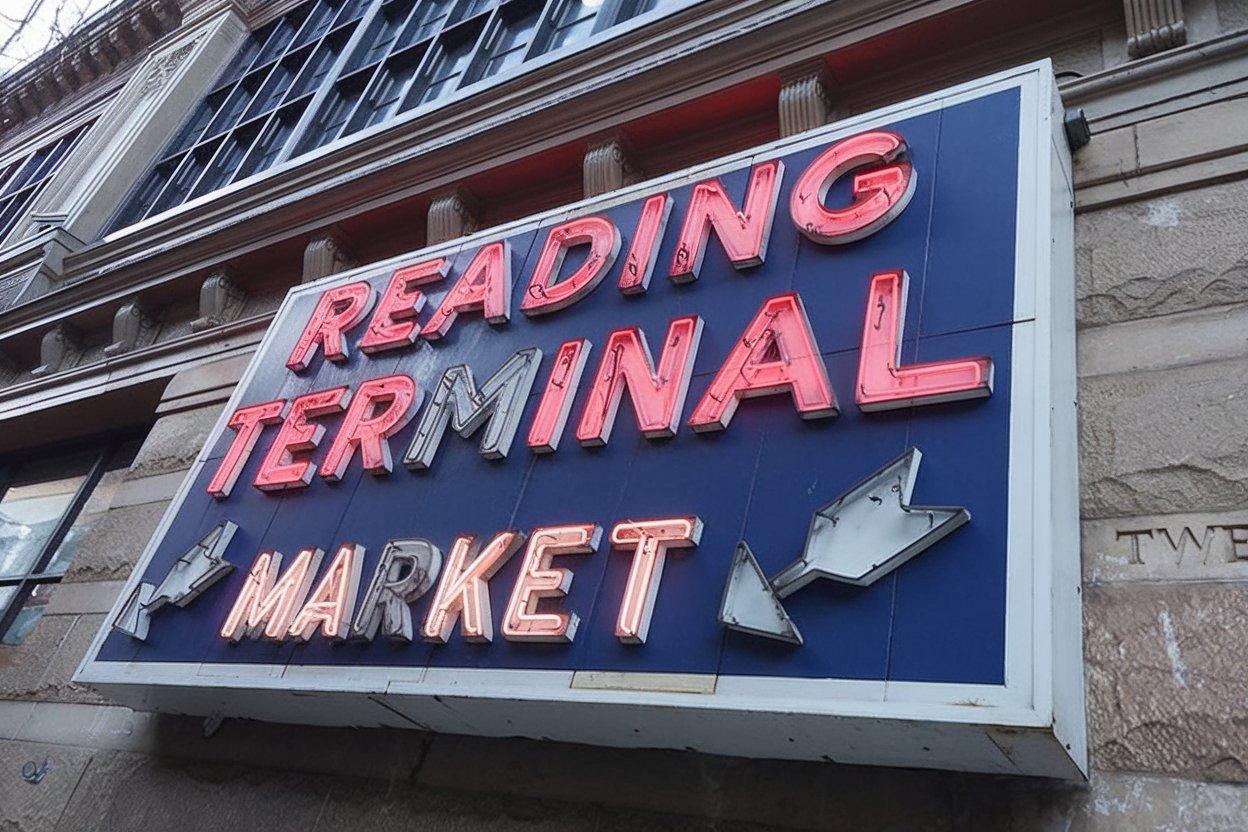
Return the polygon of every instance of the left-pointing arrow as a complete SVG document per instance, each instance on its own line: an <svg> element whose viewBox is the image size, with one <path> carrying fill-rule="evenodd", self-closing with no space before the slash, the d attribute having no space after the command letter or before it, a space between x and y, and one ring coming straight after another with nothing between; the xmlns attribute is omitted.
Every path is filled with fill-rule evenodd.
<svg viewBox="0 0 1248 832"><path fill-rule="evenodd" d="M149 631L151 614L168 603L184 607L236 567L224 559L224 554L238 528L236 524L228 520L221 522L194 546L176 560L159 584L140 582L133 590L113 622L113 627L139 640L146 640Z"/></svg>

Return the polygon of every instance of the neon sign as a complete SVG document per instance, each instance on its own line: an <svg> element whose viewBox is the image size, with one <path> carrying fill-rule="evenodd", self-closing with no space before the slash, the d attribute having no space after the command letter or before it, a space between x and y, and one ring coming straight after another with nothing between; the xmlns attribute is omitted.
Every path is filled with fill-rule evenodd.
<svg viewBox="0 0 1248 832"><path fill-rule="evenodd" d="M1078 769L1080 727L1056 683L1077 689L1077 607L1059 605L1058 536L1068 542L1076 519L1059 494L1073 491L1073 416L1059 363L1074 358L1067 331L1069 206L1052 197L1060 166L1043 67L1034 67L695 170L292 290L188 482L99 639L82 677L141 704L188 701L219 674L248 680L229 706L239 714L298 720L298 708L270 706L292 689L360 703L349 724L403 718L431 728L560 737L579 741L689 746L733 753L1001 770L998 751L967 752L991 732L1033 725L1047 734L1023 769L1056 774ZM828 751L866 724L911 727L902 757ZM1050 656L1040 642L1048 631L1063 634ZM543 721L547 706L560 708L562 729Z"/></svg>

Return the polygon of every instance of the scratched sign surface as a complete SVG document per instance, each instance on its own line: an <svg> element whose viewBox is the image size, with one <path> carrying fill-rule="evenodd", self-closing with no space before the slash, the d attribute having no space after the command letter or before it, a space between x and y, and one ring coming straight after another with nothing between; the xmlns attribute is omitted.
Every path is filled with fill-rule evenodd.
<svg viewBox="0 0 1248 832"><path fill-rule="evenodd" d="M828 155L852 133L761 151L733 168L711 167L297 290L288 298L226 415L275 401L273 417L254 424L254 447L244 448L245 420L218 428L190 487L141 572L143 585L167 585L178 561L225 523L234 525L211 584L146 609L142 638L116 616L96 660L114 662L587 670L1002 684L1005 664L1009 459L1019 166L1019 91L1015 87L869 128L899 140L894 154L845 155L838 169ZM781 589L777 577L805 551L815 514L912 449L922 451L908 500L915 505L963 508L969 520L864 584L819 577ZM448 425L431 452L419 439L439 426L426 419L448 369L465 366L478 389L518 353L535 362L509 447L482 454L490 413L464 438ZM423 540L439 551L444 572L410 600L411 638L350 632L388 541ZM469 591L450 598L444 639L421 637L459 539L483 547L510 529L518 534L507 557L483 580L487 638L465 639L463 607ZM293 593L276 636L227 630L262 553L281 553L288 569L303 549L325 551ZM742 540L757 560L759 604L777 603L802 635L801 644L725 626L725 590ZM637 598L638 547L611 541L613 531L639 521L696 517L701 532L644 575L658 590ZM532 615L554 613L543 640L509 636L505 621L525 565L555 570L555 589L533 590L518 606ZM396 378L412 400L378 398L353 418L392 425L387 436L350 442L350 401L364 395L371 380ZM655 375L629 377L616 409L595 392L637 348L626 336L634 326L644 335ZM540 529L599 528L599 540L528 562L525 555ZM324 431L302 444L283 431L297 397L342 388L339 399L302 415ZM539 452L527 442L558 395L571 397L554 452ZM643 639L620 637L621 610L631 591L649 623ZM559 364L560 346L572 341L586 350L579 384ZM317 594L343 618L335 638L305 606ZM965 370L968 361L985 376L941 388L941 371ZM406 296L390 295L396 269L420 266ZM370 351L361 349L373 327L400 335ZM346 294L325 300L335 287L364 283L358 310ZM293 638L287 624L306 610L309 638ZM880 210L871 222L850 215L875 197ZM469 302L474 279L484 286L479 310ZM504 263L481 253L499 241ZM387 405L409 411L387 422ZM426 300L416 313L413 285ZM650 411L645 436L637 414Z"/></svg>

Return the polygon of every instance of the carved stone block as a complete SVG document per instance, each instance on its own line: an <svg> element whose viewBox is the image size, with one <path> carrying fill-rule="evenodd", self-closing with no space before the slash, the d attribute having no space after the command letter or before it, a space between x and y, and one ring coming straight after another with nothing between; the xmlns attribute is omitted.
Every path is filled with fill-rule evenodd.
<svg viewBox="0 0 1248 832"><path fill-rule="evenodd" d="M308 243L304 251L302 283L306 283L353 268L358 264L345 237L339 230L331 228L313 237Z"/></svg>
<svg viewBox="0 0 1248 832"><path fill-rule="evenodd" d="M234 281L229 270L219 270L208 276L201 285L199 305L199 317L190 323L192 331L199 332L236 320L241 313L246 299L246 294Z"/></svg>
<svg viewBox="0 0 1248 832"><path fill-rule="evenodd" d="M480 227L480 215L479 202L473 194L462 188L454 192L434 199L429 207L427 227L427 243L431 245L447 241L471 233Z"/></svg>
<svg viewBox="0 0 1248 832"><path fill-rule="evenodd" d="M622 134L607 141L588 148L583 161L583 186L585 198L608 193L634 183L641 179L640 168L635 159L635 154L626 137Z"/></svg>
<svg viewBox="0 0 1248 832"><path fill-rule="evenodd" d="M782 73L782 87L778 99L781 137L787 137L808 131L827 124L833 115L830 77L824 64L820 61L813 64L800 65Z"/></svg>
<svg viewBox="0 0 1248 832"><path fill-rule="evenodd" d="M44 334L40 347L40 365L31 371L31 376L38 377L49 375L74 366L80 358L82 353L81 335L78 329L71 324L62 322Z"/></svg>
<svg viewBox="0 0 1248 832"><path fill-rule="evenodd" d="M157 327L155 321L138 298L133 298L118 309L114 316L113 329L113 342L104 349L104 354L110 358L147 346L154 341Z"/></svg>
<svg viewBox="0 0 1248 832"><path fill-rule="evenodd" d="M1130 57L1139 58L1182 45L1187 42L1182 0L1124 0L1128 39L1127 46Z"/></svg>

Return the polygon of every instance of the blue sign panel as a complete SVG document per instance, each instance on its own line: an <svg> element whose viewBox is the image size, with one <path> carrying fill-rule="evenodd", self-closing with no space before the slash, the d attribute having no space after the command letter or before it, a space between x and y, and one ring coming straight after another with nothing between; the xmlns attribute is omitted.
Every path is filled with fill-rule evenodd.
<svg viewBox="0 0 1248 832"><path fill-rule="evenodd" d="M93 667L139 668L168 682L162 667L301 669L371 668L384 679L424 680L480 671L549 671L561 690L573 679L696 678L758 679L931 684L1005 690L1034 630L1011 623L1013 598L1034 579L1017 543L1047 521L1019 513L1034 503L1030 449L1043 399L1035 357L1048 349L1034 333L1044 297L1031 265L1048 215L1028 158L1050 159L1035 88L1008 80L737 158L295 290L287 300L184 492L97 644Z"/></svg>

